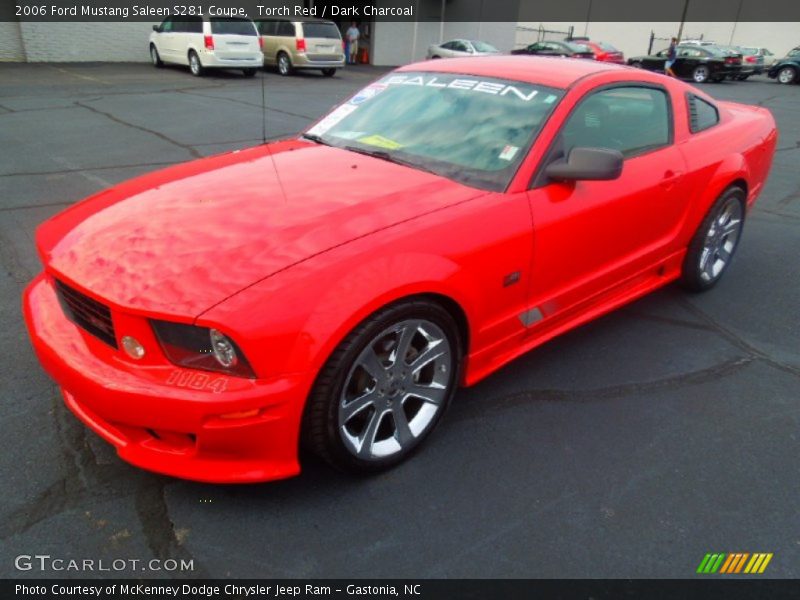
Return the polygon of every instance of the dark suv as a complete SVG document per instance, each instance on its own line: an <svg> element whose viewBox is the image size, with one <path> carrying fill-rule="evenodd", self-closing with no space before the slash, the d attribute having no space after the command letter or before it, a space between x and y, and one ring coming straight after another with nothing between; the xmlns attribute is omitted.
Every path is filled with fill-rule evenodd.
<svg viewBox="0 0 800 600"><path fill-rule="evenodd" d="M770 69L767 74L771 79L777 79L779 83L785 84L796 83L800 82L800 45L789 52L787 56L777 61Z"/></svg>

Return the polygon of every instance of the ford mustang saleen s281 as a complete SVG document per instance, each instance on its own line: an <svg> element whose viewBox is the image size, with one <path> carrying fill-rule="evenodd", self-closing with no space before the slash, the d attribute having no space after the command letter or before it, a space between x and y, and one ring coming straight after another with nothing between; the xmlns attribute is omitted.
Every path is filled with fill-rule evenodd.
<svg viewBox="0 0 800 600"><path fill-rule="evenodd" d="M312 126L301 137L182 164L117 185L73 206L40 226L36 241L45 269L25 290L24 310L33 345L43 365L61 386L67 406L132 464L175 476L213 482L261 481L297 475L300 443L341 469L366 472L388 468L411 454L436 426L458 385L471 385L532 347L677 279L692 291L713 287L731 262L746 214L763 188L777 140L774 119L766 109L718 101L680 81L623 66L579 60L506 56L435 61L402 67L362 90Z"/></svg>

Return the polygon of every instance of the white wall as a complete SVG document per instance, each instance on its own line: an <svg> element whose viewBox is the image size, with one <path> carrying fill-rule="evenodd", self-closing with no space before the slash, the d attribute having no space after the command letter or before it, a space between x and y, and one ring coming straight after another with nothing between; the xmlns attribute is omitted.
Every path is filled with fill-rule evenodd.
<svg viewBox="0 0 800 600"><path fill-rule="evenodd" d="M155 21L151 23L143 22L110 22L98 23L76 22L21 22L20 27L28 62L106 61L113 62L137 62L149 60L148 41L153 25L159 23Z"/></svg>
<svg viewBox="0 0 800 600"><path fill-rule="evenodd" d="M0 61L25 61L25 56L19 23L15 21L0 21Z"/></svg>
<svg viewBox="0 0 800 600"><path fill-rule="evenodd" d="M516 22L447 22L443 23L431 22L375 22L373 26L373 38L372 61L374 65L395 66L425 59L429 45L456 38L477 39L490 43L502 51L508 51L513 48L516 32Z"/></svg>
<svg viewBox="0 0 800 600"><path fill-rule="evenodd" d="M704 39L709 39L722 44L732 44L767 47L778 56L782 56L800 43L800 23L796 22L768 23L740 22L686 22L683 27L682 39L698 37L702 34ZM666 38L677 35L680 22L576 22L572 23L554 22L525 22L518 25L536 29L541 25L546 29L567 30L570 25L574 26L574 35L578 36L587 35L591 38L613 44L627 56L646 54L651 30L657 37ZM518 47L535 41L535 33L519 30L516 37L516 43ZM660 50L667 46L668 42L656 40L654 44L654 50Z"/></svg>

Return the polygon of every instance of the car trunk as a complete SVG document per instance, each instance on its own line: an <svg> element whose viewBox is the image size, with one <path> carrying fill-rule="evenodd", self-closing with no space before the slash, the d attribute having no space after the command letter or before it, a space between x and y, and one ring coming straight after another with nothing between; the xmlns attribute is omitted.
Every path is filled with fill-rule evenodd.
<svg viewBox="0 0 800 600"><path fill-rule="evenodd" d="M304 38L306 43L306 55L308 59L313 61L317 60L328 61L339 60L342 55L342 40L338 29L335 24L326 22L304 22L302 25Z"/></svg>
<svg viewBox="0 0 800 600"><path fill-rule="evenodd" d="M211 29L214 45L214 51L217 57L224 60L231 60L252 58L255 52L260 50L257 32L252 22L246 19L226 18L211 18Z"/></svg>

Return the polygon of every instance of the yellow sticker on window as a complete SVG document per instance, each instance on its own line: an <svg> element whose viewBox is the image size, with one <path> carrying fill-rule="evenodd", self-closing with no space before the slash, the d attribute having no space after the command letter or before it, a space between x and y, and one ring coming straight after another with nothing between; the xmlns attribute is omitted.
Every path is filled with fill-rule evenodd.
<svg viewBox="0 0 800 600"><path fill-rule="evenodd" d="M358 139L359 142L370 145L391 150L397 149L402 147L402 144L378 134L374 134L369 136L363 137Z"/></svg>

